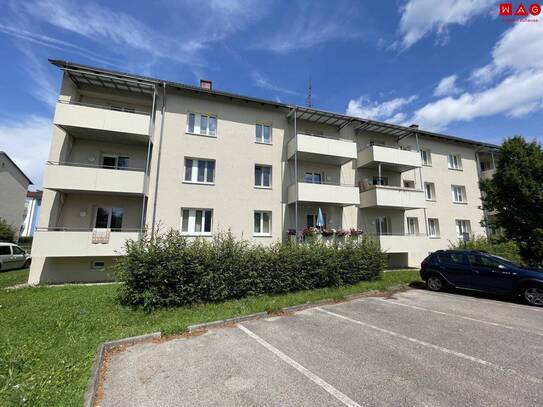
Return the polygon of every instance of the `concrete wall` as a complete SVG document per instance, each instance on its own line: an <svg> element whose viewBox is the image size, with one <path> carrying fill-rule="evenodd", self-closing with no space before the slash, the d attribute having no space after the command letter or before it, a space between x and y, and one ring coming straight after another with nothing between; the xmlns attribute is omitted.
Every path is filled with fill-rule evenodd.
<svg viewBox="0 0 543 407"><path fill-rule="evenodd" d="M24 206L29 182L4 154L0 154L0 218L3 218L8 224L12 226L18 235L23 219Z"/></svg>

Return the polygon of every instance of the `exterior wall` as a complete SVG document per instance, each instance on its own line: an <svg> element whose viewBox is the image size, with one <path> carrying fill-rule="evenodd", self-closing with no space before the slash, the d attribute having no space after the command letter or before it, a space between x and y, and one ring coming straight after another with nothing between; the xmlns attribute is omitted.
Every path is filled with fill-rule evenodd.
<svg viewBox="0 0 543 407"><path fill-rule="evenodd" d="M32 236L35 230L40 212L41 206L41 198L31 198L27 197L25 204L24 215L24 219L23 223L21 227L21 232L20 236L25 237Z"/></svg>
<svg viewBox="0 0 543 407"><path fill-rule="evenodd" d="M0 152L0 218L2 218L15 229L17 235L18 235L23 218L27 189L29 184L28 180L21 174L20 170L16 168L7 156Z"/></svg>

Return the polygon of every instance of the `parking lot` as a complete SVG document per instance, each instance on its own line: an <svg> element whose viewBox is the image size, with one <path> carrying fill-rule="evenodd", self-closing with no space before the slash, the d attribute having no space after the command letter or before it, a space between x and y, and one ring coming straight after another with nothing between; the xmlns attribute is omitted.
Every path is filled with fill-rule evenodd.
<svg viewBox="0 0 543 407"><path fill-rule="evenodd" d="M365 406L388 405L453 406L463 405L500 406L543 406L543 309L500 300L414 289L389 297L368 297L343 303L312 308L290 315L244 322L235 326L213 329L199 336L133 346L111 357L103 388L102 406Z"/></svg>

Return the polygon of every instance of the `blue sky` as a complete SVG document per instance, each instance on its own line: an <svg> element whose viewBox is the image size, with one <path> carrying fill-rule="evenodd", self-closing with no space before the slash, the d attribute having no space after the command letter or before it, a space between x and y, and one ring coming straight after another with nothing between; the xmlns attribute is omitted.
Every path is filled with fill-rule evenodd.
<svg viewBox="0 0 543 407"><path fill-rule="evenodd" d="M542 140L543 78L543 13L536 22L516 23L505 22L498 15L498 2L486 0L309 1L281 0L170 0L121 2L54 0L0 0L0 56L4 62L0 67L0 150L5 150L39 186L44 162L48 154L52 117L61 77L60 71L46 62L50 57L193 84L201 78L212 79L216 89L291 103L305 105L309 78L313 88L313 106L321 109L403 124L418 123L422 128L498 144L505 137L517 134Z"/></svg>

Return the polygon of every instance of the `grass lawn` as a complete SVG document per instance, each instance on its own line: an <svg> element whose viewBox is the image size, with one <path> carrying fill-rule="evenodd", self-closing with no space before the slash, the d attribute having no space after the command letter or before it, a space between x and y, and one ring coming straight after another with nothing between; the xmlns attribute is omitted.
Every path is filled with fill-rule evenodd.
<svg viewBox="0 0 543 407"><path fill-rule="evenodd" d="M0 272L0 406L26 405L31 406L81 406L96 347L104 341L159 331L166 335L183 332L188 325L232 317L262 311L274 311L286 306L325 299L340 299L347 295L372 290L386 289L419 280L418 271L409 270L383 274L382 279L345 287L313 290L278 296L258 296L224 303L160 310L147 314L122 307L115 300L117 285L44 287L6 291L1 288L27 281L28 270Z"/></svg>

